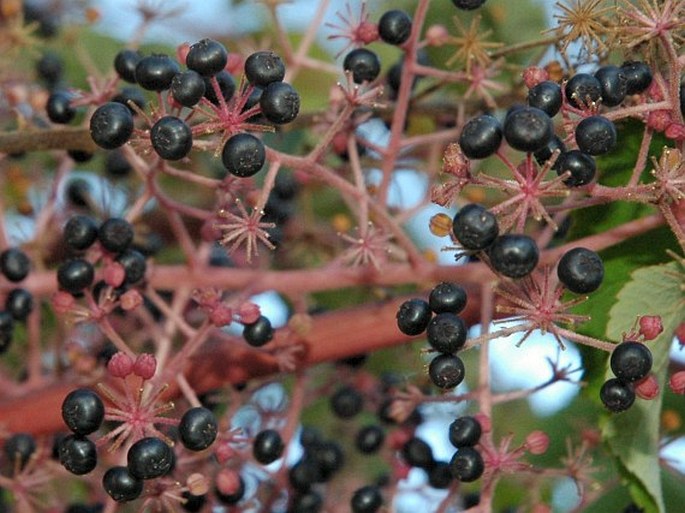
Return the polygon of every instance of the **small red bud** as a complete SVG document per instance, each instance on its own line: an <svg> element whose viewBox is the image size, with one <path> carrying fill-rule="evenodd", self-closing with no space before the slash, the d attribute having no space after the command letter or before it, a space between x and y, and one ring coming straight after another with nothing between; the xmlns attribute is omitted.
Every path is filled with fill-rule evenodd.
<svg viewBox="0 0 685 513"><path fill-rule="evenodd" d="M680 343L681 349L685 346L685 322L683 322L677 327L675 331L675 335L678 340L679 345Z"/></svg>
<svg viewBox="0 0 685 513"><path fill-rule="evenodd" d="M657 380L654 376L650 374L642 380L635 385L634 389L637 396L643 399L647 400L651 400L657 397L660 391L660 388Z"/></svg>
<svg viewBox="0 0 685 513"><path fill-rule="evenodd" d="M133 368L133 372L138 376L145 380L153 377L155 373L157 363L155 357L151 354L145 353L138 356L135 363Z"/></svg>
<svg viewBox="0 0 685 513"><path fill-rule="evenodd" d="M438 24L433 25L429 26L425 34L425 39L428 45L438 47L442 46L449 42L450 35L448 29L444 25Z"/></svg>
<svg viewBox="0 0 685 513"><path fill-rule="evenodd" d="M139 291L133 289L126 292L121 296L120 300L120 304L123 310L127 311L131 311L143 304L143 298Z"/></svg>
<svg viewBox="0 0 685 513"><path fill-rule="evenodd" d="M214 326L219 327L227 326L231 323L232 319L233 313L232 309L224 304L219 304L213 309L212 309L209 316L210 320Z"/></svg>
<svg viewBox="0 0 685 513"><path fill-rule="evenodd" d="M260 307L256 304L248 301L243 303L239 306L238 313L239 318L241 323L246 324L252 324L256 322L261 314Z"/></svg>
<svg viewBox="0 0 685 513"><path fill-rule="evenodd" d="M549 446L550 440L548 435L542 431L537 430L530 433L526 438L525 445L528 450L531 454L538 455L544 454L547 450Z"/></svg>
<svg viewBox="0 0 685 513"><path fill-rule="evenodd" d="M110 262L105 266L103 274L103 278L106 284L112 287L116 288L122 285L124 282L126 275L125 269L120 263L116 262Z"/></svg>
<svg viewBox="0 0 685 513"><path fill-rule="evenodd" d="M65 314L73 307L75 303L75 299L69 292L59 291L52 295L52 305L55 312L59 314Z"/></svg>
<svg viewBox="0 0 685 513"><path fill-rule="evenodd" d="M365 44L369 44L379 39L379 35L378 28L377 24L367 21L363 21L357 29L357 37Z"/></svg>
<svg viewBox="0 0 685 513"><path fill-rule="evenodd" d="M133 372L133 361L130 356L121 351L114 354L110 359L107 365L107 369L110 375L119 378L125 378Z"/></svg>
<svg viewBox="0 0 685 513"><path fill-rule="evenodd" d="M644 340L652 340L658 337L663 331L663 326L662 321L660 316L656 315L654 316L644 316L640 317L639 322L639 332L644 338Z"/></svg>
<svg viewBox="0 0 685 513"><path fill-rule="evenodd" d="M549 80L549 75L548 71L542 68L535 66L530 66L523 71L523 80L527 88L530 89L542 82Z"/></svg>
<svg viewBox="0 0 685 513"><path fill-rule="evenodd" d="M228 495L234 494L240 488L240 476L238 472L232 469L224 468L217 475L215 479L217 489L221 494Z"/></svg>
<svg viewBox="0 0 685 513"><path fill-rule="evenodd" d="M677 394L685 394L685 371L679 371L670 376L669 385L672 391Z"/></svg>
<svg viewBox="0 0 685 513"><path fill-rule="evenodd" d="M215 451L215 455L217 460L219 464L224 464L234 456L236 455L235 450L227 443L217 444Z"/></svg>
<svg viewBox="0 0 685 513"><path fill-rule="evenodd" d="M187 56L189 52L190 48L190 44L186 42L181 44L176 48L176 56L178 61L183 65L185 65Z"/></svg>

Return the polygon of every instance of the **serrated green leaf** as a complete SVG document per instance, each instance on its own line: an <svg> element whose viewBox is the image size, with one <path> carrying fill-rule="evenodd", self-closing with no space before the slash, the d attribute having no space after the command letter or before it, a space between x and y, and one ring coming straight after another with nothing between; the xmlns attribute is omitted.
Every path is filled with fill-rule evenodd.
<svg viewBox="0 0 685 513"><path fill-rule="evenodd" d="M662 400L660 395L651 401L638 399L628 412L610 416L603 425L602 434L612 454L616 458L621 474L627 482L634 500L648 513L662 513L666 512L663 496L659 462L659 438L660 416ZM638 315L661 315L664 333L653 341L648 342L653 358L652 370L662 390L664 389L672 333L685 316L685 302L681 288L681 281L675 278L680 271L677 262L647 267L633 272L630 281L622 288L617 297L617 301L611 309L606 333L609 338L619 340L624 332L629 330ZM614 377L611 371L607 369L606 378Z"/></svg>

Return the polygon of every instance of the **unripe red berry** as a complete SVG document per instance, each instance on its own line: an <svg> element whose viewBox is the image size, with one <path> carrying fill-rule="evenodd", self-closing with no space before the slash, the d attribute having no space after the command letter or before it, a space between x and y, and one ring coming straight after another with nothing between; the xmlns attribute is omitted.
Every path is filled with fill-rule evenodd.
<svg viewBox="0 0 685 513"><path fill-rule="evenodd" d="M663 326L662 321L660 316L656 315L654 316L644 316L640 317L639 322L639 332L644 338L644 340L652 340L658 337L663 331Z"/></svg>
<svg viewBox="0 0 685 513"><path fill-rule="evenodd" d="M660 391L660 388L657 380L655 376L650 374L642 380L635 384L634 390L637 396L643 399L647 400L651 400L657 397Z"/></svg>
<svg viewBox="0 0 685 513"><path fill-rule="evenodd" d="M525 444L526 447L531 454L538 455L544 454L547 450L549 446L550 440L548 435L542 431L538 430L532 432L526 437Z"/></svg>
<svg viewBox="0 0 685 513"><path fill-rule="evenodd" d="M225 495L233 495L240 487L240 476L238 472L232 469L224 468L216 475L216 487L219 492Z"/></svg>
<svg viewBox="0 0 685 513"><path fill-rule="evenodd" d="M145 353L138 356L135 363L133 368L133 372L138 376L144 379L149 379L153 377L155 373L157 363L155 357L151 354Z"/></svg>
<svg viewBox="0 0 685 513"><path fill-rule="evenodd" d="M107 370L111 376L121 378L125 378L133 372L133 361L130 356L121 351L114 354L110 359L107 365Z"/></svg>
<svg viewBox="0 0 685 513"><path fill-rule="evenodd" d="M685 394L685 371L679 371L670 376L669 382L669 386L674 393L679 394Z"/></svg>

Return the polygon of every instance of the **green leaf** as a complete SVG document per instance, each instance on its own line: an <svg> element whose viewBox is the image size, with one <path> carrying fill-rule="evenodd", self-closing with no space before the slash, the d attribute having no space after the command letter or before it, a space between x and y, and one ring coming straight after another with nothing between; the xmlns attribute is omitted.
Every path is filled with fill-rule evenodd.
<svg viewBox="0 0 685 513"><path fill-rule="evenodd" d="M661 395L650 401L638 399L628 412L609 416L603 426L602 433L612 455L616 458L620 473L627 482L631 494L636 503L648 513L665 513L665 509L659 465L659 431L662 400ZM681 288L682 280L675 279L680 270L676 262L648 267L632 272L632 280L623 287L617 297L617 301L611 309L607 329L607 336L612 339L620 340L623 333L629 331L638 315L661 315L664 331L657 339L648 342L653 358L653 371L663 391L665 384L672 333L685 316L685 302ZM607 369L606 378L614 377L611 371Z"/></svg>

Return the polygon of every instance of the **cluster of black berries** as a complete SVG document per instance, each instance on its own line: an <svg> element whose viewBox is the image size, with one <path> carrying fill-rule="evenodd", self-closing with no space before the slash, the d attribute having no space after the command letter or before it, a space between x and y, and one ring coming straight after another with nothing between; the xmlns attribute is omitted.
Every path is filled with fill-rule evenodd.
<svg viewBox="0 0 685 513"><path fill-rule="evenodd" d="M17 287L10 290L6 297L4 310L0 310L0 354L6 352L11 345L15 321L25 321L33 308L33 296L29 291L23 288ZM10 248L0 252L0 272L9 282L18 283L25 279L29 273L31 265L29 257L19 248Z"/></svg>
<svg viewBox="0 0 685 513"><path fill-rule="evenodd" d="M63 420L72 433L59 441L58 452L60 463L70 472L76 475L83 475L91 472L97 466L97 454L96 445L86 436L98 430L102 424L105 416L105 409L104 404L98 394L89 389L81 388L70 392L64 400L61 409Z"/></svg>
<svg viewBox="0 0 685 513"><path fill-rule="evenodd" d="M397 314L397 324L402 333L412 336L427 332L427 339L432 348L440 354L433 359L429 366L429 375L433 383L437 386L444 389L454 388L463 381L465 374L465 369L462 361L455 353L464 346L467 336L467 329L465 323L458 315L466 305L467 298L466 291L460 286L453 283L444 282L437 285L431 290L428 302L419 298L414 298L404 302L400 307Z"/></svg>
<svg viewBox="0 0 685 513"><path fill-rule="evenodd" d="M616 377L608 379L602 386L600 392L600 399L607 409L613 412L621 412L627 410L635 401L634 384L646 378L650 373L653 361L651 352L643 343L636 341L624 341L616 346L610 357L610 367Z"/></svg>
<svg viewBox="0 0 685 513"><path fill-rule="evenodd" d="M143 279L147 268L145 255L131 246L134 238L134 231L132 225L123 218L109 218L99 226L92 217L84 215L75 215L68 220L63 229L63 239L70 250L77 253L84 252L97 241L105 251L112 254L115 262L119 263L125 271L123 285L132 285ZM82 255L63 262L59 267L57 273L57 278L60 289L75 295L92 285L95 276L94 265Z"/></svg>
<svg viewBox="0 0 685 513"><path fill-rule="evenodd" d="M409 466L423 469L427 473L429 485L433 488L440 489L445 489L451 484L453 477L448 462L435 460L432 450L429 444L420 438L415 436L405 442L401 450L401 454L403 459Z"/></svg>
<svg viewBox="0 0 685 513"><path fill-rule="evenodd" d="M451 459L449 466L452 476L456 479L462 482L471 482L476 480L483 474L484 468L484 462L481 454L475 447L479 442L482 432L482 428L480 423L475 417L469 416L463 416L458 418L449 425L449 439L451 443L457 450Z"/></svg>

